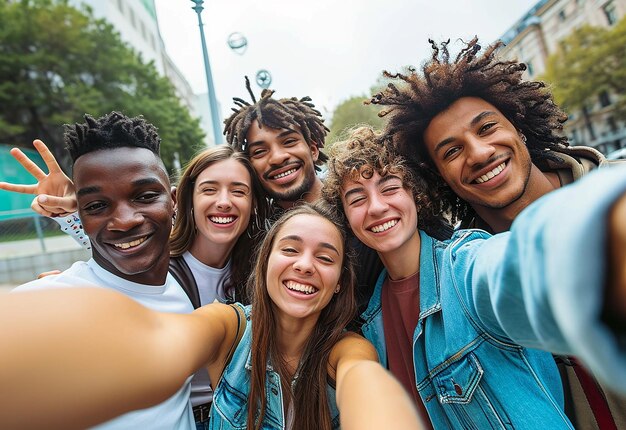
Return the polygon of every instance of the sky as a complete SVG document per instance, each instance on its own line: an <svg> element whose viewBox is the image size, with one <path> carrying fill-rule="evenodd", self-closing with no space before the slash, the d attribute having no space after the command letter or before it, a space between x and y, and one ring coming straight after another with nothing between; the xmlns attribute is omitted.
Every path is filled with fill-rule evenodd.
<svg viewBox="0 0 626 430"><path fill-rule="evenodd" d="M419 66L430 54L428 37L440 41L450 39L459 47L459 40L468 40L476 34L484 44L489 44L501 36L535 4L538 0L441 0L437 1L409 0L206 0L202 14L214 84L222 118L229 116L233 97L249 98L244 86L244 75L250 76L255 94L259 96L261 89L253 81L258 70L267 69L273 77L271 87L277 97L310 96L325 118L330 119L337 104L351 96L366 96L384 69L393 73L408 65ZM155 0L160 31L168 53L197 94L207 91L197 17L191 0ZM231 50L227 43L229 35L235 32L242 33L248 40L247 50L241 55Z"/></svg>

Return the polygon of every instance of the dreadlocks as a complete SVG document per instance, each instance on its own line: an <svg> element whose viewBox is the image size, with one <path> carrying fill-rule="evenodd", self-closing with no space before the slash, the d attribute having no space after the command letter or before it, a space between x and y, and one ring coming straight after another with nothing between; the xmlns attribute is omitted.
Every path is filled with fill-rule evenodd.
<svg viewBox="0 0 626 430"><path fill-rule="evenodd" d="M158 135L156 127L149 123L141 116L131 118L114 111L97 119L87 114L84 117L86 122L81 124L65 125L65 140L67 149L74 163L81 155L103 149L113 149L123 147L129 147L146 148L159 157L161 139Z"/></svg>
<svg viewBox="0 0 626 430"><path fill-rule="evenodd" d="M383 140L395 146L397 151L408 159L414 167L422 169L422 174L430 185L441 205L441 210L449 213L455 221L473 216L473 211L467 203L459 199L438 174L424 144L423 135L432 119L462 97L475 97L483 99L494 106L522 133L527 137L527 146L533 163L541 169L547 168L546 161L552 158L549 149L564 152L567 142L566 138L558 134L562 129L562 123L568 118L554 103L550 93L543 82L523 81L522 74L526 67L523 63L499 59L495 53L504 43L498 42L490 46L480 56L481 47L475 37L460 52L451 63L448 48L449 40L438 45L429 39L433 52L431 59L422 66L420 74L410 67L407 74L383 72L385 77L399 81L399 86L392 82L382 91L371 98L370 103L386 107L378 115L387 119Z"/></svg>
<svg viewBox="0 0 626 430"><path fill-rule="evenodd" d="M261 98L257 101L252 91L248 77L245 76L246 87L252 100L252 104L240 98L232 98L236 106L231 109L235 112L225 122L224 132L228 144L237 150L247 152L247 135L249 128L256 119L260 125L276 129L295 129L302 134L307 144L316 145L319 149L323 148L325 137L329 129L323 124L323 120L319 111L315 109L310 97L276 99L272 97L274 90L264 89L261 94ZM326 162L327 156L320 151L315 170L319 170L319 166Z"/></svg>

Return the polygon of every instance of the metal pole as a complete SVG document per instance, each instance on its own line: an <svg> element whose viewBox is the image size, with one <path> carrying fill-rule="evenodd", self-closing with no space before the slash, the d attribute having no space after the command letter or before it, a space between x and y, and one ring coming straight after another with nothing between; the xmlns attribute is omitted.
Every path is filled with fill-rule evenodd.
<svg viewBox="0 0 626 430"><path fill-rule="evenodd" d="M203 9L203 0L191 0L195 5L192 9L197 13L201 39L207 84L210 111L215 144L218 145L222 143L222 138L221 125L219 120L217 100L216 99L211 70L202 22L201 13Z"/></svg>
<svg viewBox="0 0 626 430"><path fill-rule="evenodd" d="M40 224L40 216L36 214L33 218L37 234L40 244L42 250L42 254L46 252L45 240L44 239L43 231Z"/></svg>

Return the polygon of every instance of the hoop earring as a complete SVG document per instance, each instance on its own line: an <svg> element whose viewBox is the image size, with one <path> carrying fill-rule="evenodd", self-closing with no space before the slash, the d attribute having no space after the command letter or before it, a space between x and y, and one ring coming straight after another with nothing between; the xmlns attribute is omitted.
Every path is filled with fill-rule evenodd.
<svg viewBox="0 0 626 430"><path fill-rule="evenodd" d="M526 146L527 143L527 139L525 135L526 134L524 134L520 132L519 134L521 139Z"/></svg>
<svg viewBox="0 0 626 430"><path fill-rule="evenodd" d="M197 227L195 223L194 212L194 210L192 206L190 213L190 221L192 224L194 232L197 232Z"/></svg>

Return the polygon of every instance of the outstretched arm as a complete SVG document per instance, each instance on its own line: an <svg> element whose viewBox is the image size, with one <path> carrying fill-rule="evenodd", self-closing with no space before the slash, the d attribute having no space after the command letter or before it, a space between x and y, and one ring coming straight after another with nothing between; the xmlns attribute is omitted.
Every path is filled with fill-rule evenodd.
<svg viewBox="0 0 626 430"><path fill-rule="evenodd" d="M35 194L36 196L31 204L33 210L41 215L50 217L65 216L76 211L77 207L74 186L71 180L64 174L53 155L42 141L37 139L32 142L43 159L50 173L45 173L18 148L12 148L11 154L38 182L32 185L14 184L0 181L0 189L27 194Z"/></svg>
<svg viewBox="0 0 626 430"><path fill-rule="evenodd" d="M356 334L349 334L334 347L330 357L330 366L336 368L337 403L340 412L341 428L346 430L379 429L383 428L406 429L420 429L424 428L421 424L414 405L407 393L397 380L377 362L377 354L372 344Z"/></svg>
<svg viewBox="0 0 626 430"><path fill-rule="evenodd" d="M153 312L119 293L97 288L71 288L0 295L0 417L0 428L85 428L129 411L157 404L175 393L192 373L216 355L232 324L236 324L236 315L231 307L218 304L203 308L201 313L183 315Z"/></svg>
<svg viewBox="0 0 626 430"><path fill-rule="evenodd" d="M608 252L609 257L608 262L608 276L606 285L605 304L604 308L607 321L617 330L623 334L626 333L626 193L614 206L609 213L609 226L607 234Z"/></svg>

